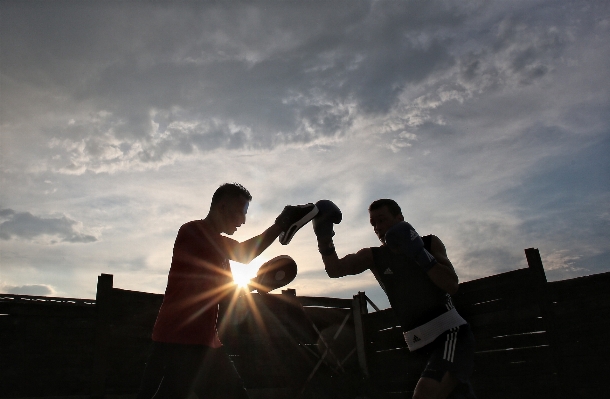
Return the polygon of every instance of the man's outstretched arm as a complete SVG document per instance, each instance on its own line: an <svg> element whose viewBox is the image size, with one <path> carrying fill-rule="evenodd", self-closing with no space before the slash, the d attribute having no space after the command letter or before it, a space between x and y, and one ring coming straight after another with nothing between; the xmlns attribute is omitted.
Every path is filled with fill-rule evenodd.
<svg viewBox="0 0 610 399"><path fill-rule="evenodd" d="M326 200L320 200L315 204L319 211L318 215L313 220L313 226L318 242L318 248L322 258L328 276L332 278L338 278L343 276L359 274L372 266L373 260L372 253L370 248L363 249L354 254L350 254L340 259L336 252L333 241L334 232L333 225L341 223L342 215L340 210L332 201Z"/></svg>
<svg viewBox="0 0 610 399"><path fill-rule="evenodd" d="M311 203L306 205L294 206L287 205L276 219L273 225L260 234L250 239L240 243L234 240L229 240L229 258L238 262L246 264L259 255L272 244L275 239L283 232L288 233L291 226L294 227L295 223L299 223L301 226L309 222L317 210ZM296 230L293 229L289 238L284 237L283 245L286 245Z"/></svg>
<svg viewBox="0 0 610 399"><path fill-rule="evenodd" d="M275 223L264 231L264 232L241 243L225 236L229 243L229 258L240 263L247 264L259 255L273 243L283 230L281 226Z"/></svg>
<svg viewBox="0 0 610 399"><path fill-rule="evenodd" d="M373 261L372 252L370 248L364 248L357 252L358 253L349 254L341 258L335 253L321 256L328 276L332 278L337 278L349 275L355 275L363 272L372 267Z"/></svg>

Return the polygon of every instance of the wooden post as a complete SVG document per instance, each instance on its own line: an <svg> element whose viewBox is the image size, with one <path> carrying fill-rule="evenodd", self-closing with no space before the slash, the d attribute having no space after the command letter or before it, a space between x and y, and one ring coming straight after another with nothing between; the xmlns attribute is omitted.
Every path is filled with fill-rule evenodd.
<svg viewBox="0 0 610 399"><path fill-rule="evenodd" d="M359 364L364 377L368 379L369 377L366 352L366 335L362 315L368 313L366 297L364 292L358 292L358 294L353 296L352 308L354 319L354 324L356 340L356 345Z"/></svg>
<svg viewBox="0 0 610 399"><path fill-rule="evenodd" d="M96 309L97 313L95 337L94 362L92 371L91 392L91 398L103 398L105 395L106 381L109 367L108 362L108 349L110 338L110 319L112 308L111 300L113 285L113 275L107 274L101 274L98 279L96 298Z"/></svg>
<svg viewBox="0 0 610 399"><path fill-rule="evenodd" d="M555 325L554 314L551 301L547 292L547 281L546 276L538 248L527 248L525 252L526 257L530 271L537 277L540 285L538 300L544 325L548 336L551 352L557 375L558 392L556 393L558 398L564 398L567 391L562 387L564 368L562 365L561 349L558 343L556 336L557 327Z"/></svg>
<svg viewBox="0 0 610 399"><path fill-rule="evenodd" d="M531 271L537 275L542 283L546 283L547 281L546 276L539 251L537 248L529 248L525 249L525 253L528 265Z"/></svg>

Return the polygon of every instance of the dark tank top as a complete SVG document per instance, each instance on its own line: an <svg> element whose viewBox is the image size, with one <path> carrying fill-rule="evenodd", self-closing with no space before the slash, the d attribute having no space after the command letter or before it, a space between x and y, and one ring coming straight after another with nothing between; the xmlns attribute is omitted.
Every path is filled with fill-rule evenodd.
<svg viewBox="0 0 610 399"><path fill-rule="evenodd" d="M425 271L410 258L402 254L395 254L385 246L371 248L374 261L373 273L388 297L390 304L405 332L424 324L452 308L450 296L432 282ZM422 239L427 250L430 250L431 236L424 236Z"/></svg>

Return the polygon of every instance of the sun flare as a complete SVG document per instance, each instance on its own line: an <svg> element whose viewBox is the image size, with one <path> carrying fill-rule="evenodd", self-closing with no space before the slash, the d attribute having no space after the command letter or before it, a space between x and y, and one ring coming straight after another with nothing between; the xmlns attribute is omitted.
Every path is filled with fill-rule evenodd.
<svg viewBox="0 0 610 399"><path fill-rule="evenodd" d="M241 287L246 287L250 280L250 279L255 277L257 272L260 267L266 260L266 259L259 257L250 262L248 265L232 261L230 261L231 269L233 275L233 279L235 283Z"/></svg>

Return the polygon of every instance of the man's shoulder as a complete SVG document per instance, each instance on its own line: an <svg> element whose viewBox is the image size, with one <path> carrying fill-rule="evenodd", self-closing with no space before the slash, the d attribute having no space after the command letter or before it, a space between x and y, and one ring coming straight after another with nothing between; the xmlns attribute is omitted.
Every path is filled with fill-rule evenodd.
<svg viewBox="0 0 610 399"><path fill-rule="evenodd" d="M181 229L186 228L186 229L191 228L211 230L205 220L200 219L198 220L193 220L185 223L180 227Z"/></svg>
<svg viewBox="0 0 610 399"><path fill-rule="evenodd" d="M194 220L187 222L182 225L182 227L187 226L204 226L205 224L205 222L201 219L197 220Z"/></svg>
<svg viewBox="0 0 610 399"><path fill-rule="evenodd" d="M444 246L444 244L441 239L437 236L433 234L429 234L429 235L424 236L431 244L436 245L440 245Z"/></svg>
<svg viewBox="0 0 610 399"><path fill-rule="evenodd" d="M371 257L372 257L373 251L374 251L378 249L382 247L366 247L357 251L356 254L360 256Z"/></svg>
<svg viewBox="0 0 610 399"><path fill-rule="evenodd" d="M185 223L181 225L178 231L179 234L183 233L187 233L193 231L194 231L198 228L199 224L197 220L193 220L195 221L190 221Z"/></svg>
<svg viewBox="0 0 610 399"><path fill-rule="evenodd" d="M369 268L374 270L376 262L376 258L380 255L377 255L388 248L384 246L375 246L371 247L363 248L357 252L357 256L358 255L366 259L369 263Z"/></svg>
<svg viewBox="0 0 610 399"><path fill-rule="evenodd" d="M203 220L194 220L185 223L181 226L178 232L178 236L184 235L191 236L195 236L212 240L217 240L222 236L216 233L208 227L207 223Z"/></svg>

